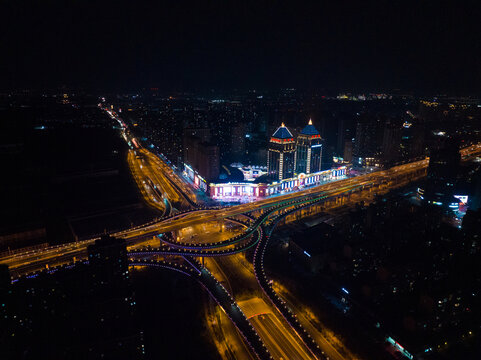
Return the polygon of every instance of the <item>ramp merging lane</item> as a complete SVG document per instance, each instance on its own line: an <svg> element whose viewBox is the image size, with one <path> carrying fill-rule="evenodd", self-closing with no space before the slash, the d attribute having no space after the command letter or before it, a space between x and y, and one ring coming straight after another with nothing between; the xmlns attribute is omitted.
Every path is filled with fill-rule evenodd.
<svg viewBox="0 0 481 360"><path fill-rule="evenodd" d="M129 252L132 266L154 266L168 268L196 278L228 315L246 341L260 359L270 359L271 355L278 359L326 359L317 344L297 320L296 316L281 298L277 295L267 279L263 264L263 259L272 231L280 220L302 208L332 200L355 193L361 193L365 190L394 188L425 175L428 159L401 165L389 169L302 190L250 203L227 207L205 208L196 206L192 209L175 214L170 214L157 221L116 233L111 235L125 238L128 243L133 244L143 238L201 223L220 220L236 221L245 227L244 233L225 240L201 244L193 242L175 242L171 239L161 238L164 245L157 249L148 248ZM274 314L270 313L255 315L250 318L250 322L241 309L224 287L208 270L193 260L189 261L190 257L204 257L229 255L243 251L256 246L254 257L254 274L263 291L295 332L284 331L282 324ZM9 265L11 269L31 269L39 265L48 267L49 263L61 261L67 258L78 257L80 261L85 256L87 246L99 238L94 238L83 241L4 257L0 262ZM188 194L184 194L180 187L163 166L157 159L146 153L149 173L156 182L164 183L163 191L184 195L183 199L193 205ZM191 266L158 260L151 260L155 255L168 256L182 256ZM462 152L463 158L481 150L481 145L475 145ZM257 217L251 216L249 221L241 221L232 217L238 215L255 214ZM161 178L157 177L154 167L162 167ZM264 344L269 344L269 352ZM259 329L260 337L254 328Z"/></svg>
<svg viewBox="0 0 481 360"><path fill-rule="evenodd" d="M301 201L325 194L326 198L330 196L334 197L370 187L383 185L388 187L387 182L410 173L425 169L427 161L423 160L411 164L399 166L392 169L360 176L306 189L298 192L286 194L251 203L243 204L230 207L198 208L174 214L150 223L112 234L111 235L124 238L130 243L135 242L147 237L197 224L215 220L219 220L238 215L260 211L266 211L270 208L292 204L296 201ZM4 258L0 261L16 269L26 264L42 263L63 254L63 250L69 252L72 257L76 256L80 259L85 252L88 245L93 243L98 237L88 240L40 250L27 254L19 254L13 259ZM191 251L178 253L188 255L194 253ZM339 189L344 189L340 193ZM228 254L228 250L223 253Z"/></svg>
<svg viewBox="0 0 481 360"><path fill-rule="evenodd" d="M272 359L271 355L252 325L247 318L238 305L220 282L205 268L198 269L194 266L189 267L173 262L169 262L156 260L146 261L131 260L130 266L150 266L170 269L195 278L208 292L211 296L224 311L237 328L247 343L255 353L259 359Z"/></svg>

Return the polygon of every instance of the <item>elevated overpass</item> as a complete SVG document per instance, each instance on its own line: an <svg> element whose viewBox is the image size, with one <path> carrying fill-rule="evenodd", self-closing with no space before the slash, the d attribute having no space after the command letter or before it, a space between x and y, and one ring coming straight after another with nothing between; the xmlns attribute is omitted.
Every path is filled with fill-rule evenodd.
<svg viewBox="0 0 481 360"><path fill-rule="evenodd" d="M145 239L159 234L213 221L230 221L227 219L244 214L249 214L258 217L279 207L287 207L303 202L323 197L323 201L329 204L341 203L355 194L366 192L384 192L425 176L428 160L422 160L417 162L401 165L390 169L305 189L254 202L227 207L197 207L168 215L149 223L111 234L112 236L124 238L129 245L133 245ZM8 264L10 269L16 271L16 275L21 275L25 273L21 267L25 267L29 273L35 269L36 264L40 265L38 269L48 266L52 266L59 257L68 258L78 260L85 258L87 246L99 239L101 235L90 239L18 254L0 259L0 263ZM222 253L227 254L231 252L216 245L216 255ZM232 246L235 239L230 243L224 243L223 245ZM193 248L190 253L195 253ZM253 230L248 228L248 232ZM246 248L236 250L245 250Z"/></svg>
<svg viewBox="0 0 481 360"><path fill-rule="evenodd" d="M110 234L114 236L124 238L129 245L134 245L143 239L167 232L212 221L230 221L227 219L244 214L250 214L257 217L279 205L288 205L309 198L319 196L325 196L324 201L326 205L342 203L356 194L366 193L381 193L407 184L425 176L428 164L428 159L423 159L415 162L399 165L389 169L375 172L318 186L307 188L296 192L288 193L254 202L227 207L197 207L168 215L145 224ZM62 256L62 264L71 259L80 260L85 258L87 246L99 239L100 235L91 239L40 249L23 252L1 258L0 262L9 265L10 269L16 272L14 276L18 276L29 272L53 265ZM460 152L464 159L481 154L481 143L464 148ZM189 247L202 249L194 244L185 243L185 248ZM225 242L226 246L233 246L234 239L231 244Z"/></svg>
<svg viewBox="0 0 481 360"><path fill-rule="evenodd" d="M238 305L224 287L204 267L192 260L189 266L181 266L161 260L155 260L158 256L172 258L199 258L232 255L255 247L253 266L255 276L260 287L271 303L289 325L292 332L287 337L292 344L291 348L300 348L293 343L299 339L308 351L299 350L303 358L327 359L318 344L298 321L295 314L275 292L266 276L263 266L263 259L271 233L277 223L287 216L313 206L337 206L357 195L383 193L421 178L426 174L428 159L424 159L385 170L306 189L293 193L289 193L259 201L230 207L194 208L166 216L156 221L113 234L126 239L128 244L135 244L145 238L181 228L211 221L233 221L241 224L245 229L243 233L225 240L203 243L180 241L162 238L162 246L156 249L149 247L128 252L132 266L153 266L166 267L197 278L230 318L259 359L270 358L272 353L279 357L279 344L261 338L252 323L260 330L264 325L247 319ZM37 265L49 266L51 259L75 257L79 260L85 258L87 246L98 238L94 238L80 242L47 249L29 252L0 260L14 269L19 269L18 274L22 274L21 268L32 269ZM481 147L477 146L462 152L463 157L472 155L475 151L479 153ZM248 221L241 221L234 217L249 214ZM267 349L263 342L269 344Z"/></svg>

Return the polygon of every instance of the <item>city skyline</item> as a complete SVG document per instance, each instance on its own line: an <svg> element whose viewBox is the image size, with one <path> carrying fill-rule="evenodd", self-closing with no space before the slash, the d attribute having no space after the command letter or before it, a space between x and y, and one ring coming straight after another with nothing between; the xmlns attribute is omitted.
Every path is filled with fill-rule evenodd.
<svg viewBox="0 0 481 360"><path fill-rule="evenodd" d="M0 359L156 360L161 359L252 360L481 360L481 21L481 1L288 1L111 1L4 1L0 5L0 99L0 160L2 167L0 234Z"/></svg>
<svg viewBox="0 0 481 360"><path fill-rule="evenodd" d="M156 91L139 94L116 95L69 92L15 92L0 96L2 119L0 157L11 175L4 192L5 222L0 228L0 293L5 295L1 341L6 342L6 359L26 351L44 358L76 353L79 357L143 358L270 359L370 359L423 358L443 360L462 353L465 359L476 358L478 300L476 283L481 276L477 265L481 185L480 99L458 97L417 98L405 95L373 94L340 94L331 97L313 96L288 89L266 96L248 93L231 97L158 96ZM456 282L452 277L459 273L471 274ZM67 320L75 313L74 328ZM424 266L428 257L434 269ZM185 347L185 335L193 347ZM451 327L454 320L460 331Z"/></svg>

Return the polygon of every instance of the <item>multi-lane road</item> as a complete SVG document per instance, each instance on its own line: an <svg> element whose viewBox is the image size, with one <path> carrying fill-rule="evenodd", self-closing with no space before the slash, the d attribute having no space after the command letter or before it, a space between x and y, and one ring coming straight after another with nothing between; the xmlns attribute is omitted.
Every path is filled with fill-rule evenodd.
<svg viewBox="0 0 481 360"><path fill-rule="evenodd" d="M135 228L113 234L115 236L125 238L129 244L134 244L142 239L161 233L180 229L206 223L213 221L224 221L225 218L256 210L266 209L283 203L287 203L319 193L331 194L340 195L337 189L336 183L330 183L318 188L311 188L298 193L292 193L253 203L240 205L219 209L195 209L184 213L180 213L159 221ZM79 260L85 257L87 246L95 241L96 237L88 240L18 254L0 259L0 263L8 264L10 268L20 274L43 268L46 265L53 265L64 262L66 258L72 259L75 257ZM342 180L342 187L347 191L356 187L368 185L370 180L364 180L357 178Z"/></svg>
<svg viewBox="0 0 481 360"><path fill-rule="evenodd" d="M253 269L238 252L254 246L264 252L268 235L263 232L265 223L271 215L287 210L292 211L302 207L321 202L335 206L357 194L384 192L425 176L429 159L421 160L396 166L392 168L317 186L308 187L296 192L287 193L257 201L228 207L205 208L199 205L194 191L162 160L154 154L136 145L128 154L128 164L145 201L153 207L163 212L164 216L156 221L119 232L111 235L126 239L129 248L134 250L130 253L133 258L150 256L154 254L173 255L214 256L236 254L219 260L209 260L201 271L203 282L210 292L218 291L216 298L242 334L250 339L250 343L258 355L263 352L262 342L266 345L270 355L277 359L309 359L320 357L313 355L312 345L298 332L303 326L294 324L275 299L277 296L265 277L261 258L253 262L258 266ZM98 237L58 246L28 251L0 258L0 263L8 265L14 277L87 258L87 245L92 244ZM248 300L263 301L264 310L246 318L236 302L238 295L244 299L248 291ZM166 241L160 250L138 251L142 245L160 244L159 240L152 240L152 236L176 230L179 237L174 243ZM316 335L316 341L332 359L340 360L345 359L325 339ZM205 227L207 223L217 236L209 236L209 241L196 241L193 230ZM477 144L460 150L463 159L481 153L481 145ZM239 226L222 226L222 223L238 222L239 215L256 214L255 218L242 222L244 230ZM309 322L304 319L309 331L314 331ZM173 212L172 204L176 204L180 212ZM218 283L217 278L225 284L228 290ZM261 343L256 337L256 333L260 335ZM222 234L216 233L218 227Z"/></svg>
<svg viewBox="0 0 481 360"><path fill-rule="evenodd" d="M212 221L222 221L226 218L245 213L266 209L280 203L326 192L327 196L336 189L345 187L347 195L350 191L350 187L370 187L383 186L387 188L393 188L399 186L400 182L408 183L411 175L424 171L428 165L428 159L418 161L397 166L390 169L371 173L318 186L308 188L295 192L288 193L250 203L243 204L222 208L206 208L198 207L185 212L178 213L147 224L116 233L112 235L124 238L133 244L146 237L161 233L180 229ZM15 256L7 256L0 259L0 263L7 264L12 270L16 270L18 275L40 269L48 265L54 265L58 263L65 263L66 259L81 259L85 254L87 246L95 241L97 237L88 240L16 254ZM462 149L461 153L463 157L472 156L481 152L481 145L478 144Z"/></svg>
<svg viewBox="0 0 481 360"><path fill-rule="evenodd" d="M318 186L309 187L300 191L288 193L258 201L224 208L204 208L197 205L194 192L173 173L164 162L145 149L136 149L129 153L129 163L137 183L145 199L153 206L165 212L165 217L157 221L113 234L126 239L129 247L139 248L140 242L150 243L152 235L178 230L189 228L193 229L211 222L217 223L227 221L238 215L257 212L257 219L245 223L246 232L250 235L242 239L245 245L237 245L237 240L239 228L228 228L219 242L219 238L210 244L205 242L185 252L184 245L193 239L180 238L177 247L171 244L156 252L165 255L180 255L211 256L232 254L245 249L256 244L261 239L263 222L268 219L270 213L276 213L280 210L304 206L314 203L332 201L337 204L338 199L345 198L349 199L353 193L375 192L380 191L384 192L424 176L428 163L427 159L397 166L393 168ZM281 317L278 311L282 312L266 290L267 286L256 275L260 286L276 306L268 305L269 311L252 317L249 320L268 348L270 353L277 359L311 359L313 355L306 342L300 338L293 324L287 325L287 316ZM0 259L0 263L8 264L14 276L85 258L87 246L97 239L93 239L17 254ZM477 145L461 150L462 157L466 157L481 151L481 146ZM219 269L225 281L229 282L222 268L231 274L235 271L226 264L214 266L213 272ZM172 201L190 210L174 213L166 210ZM331 358L344 359L341 355L329 348L329 344L320 344L329 350ZM156 253L151 250L145 252L131 252L132 256L140 255L145 256ZM251 286L255 297L263 297L256 284ZM238 318L240 324L245 324L245 319ZM246 275L245 269L240 268L242 274ZM255 278L251 272L250 283ZM242 255L234 255L232 259ZM252 331L245 327L246 332Z"/></svg>
<svg viewBox="0 0 481 360"><path fill-rule="evenodd" d="M334 193L336 189L345 188L345 195L349 194L353 188L363 188L381 186L388 188L399 186L400 179L405 182L409 182L409 176L423 171L427 168L428 159L418 161L397 166L390 169L371 173L318 186L309 187L296 192L292 192L253 202L222 208L206 208L198 207L185 212L181 212L158 220L151 223L121 231L112 235L125 238L132 244L146 237L212 221L222 221L226 218L245 213L262 210L282 203L318 194L324 193L328 196ZM34 270L36 264L40 264L39 269L50 263L58 263L58 257L74 259L73 258L81 259L85 255L86 247L98 238L93 238L89 240L41 249L36 251L16 254L15 256L8 256L0 259L0 263L7 264L12 270L16 270L19 274ZM480 145L461 150L464 156L480 150ZM22 271L22 267L26 267L26 271ZM337 194L331 196L339 196L343 194Z"/></svg>
<svg viewBox="0 0 481 360"><path fill-rule="evenodd" d="M276 359L312 359L312 355L309 351L296 337L297 336L290 331L286 330L285 326L280 322L279 318L275 316L271 313L267 313L253 317L249 319L258 332L265 343L270 345L269 348L272 356Z"/></svg>

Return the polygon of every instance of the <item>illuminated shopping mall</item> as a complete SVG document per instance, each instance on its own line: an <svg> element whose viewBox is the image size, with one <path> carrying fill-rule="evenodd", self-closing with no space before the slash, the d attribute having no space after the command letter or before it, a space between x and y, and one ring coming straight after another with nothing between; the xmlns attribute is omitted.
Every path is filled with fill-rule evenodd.
<svg viewBox="0 0 481 360"><path fill-rule="evenodd" d="M267 176L261 178L256 181L217 183L211 183L209 186L211 198L216 200L248 202L274 195L289 192L343 178L347 175L347 167L343 166L333 169L321 171L322 143L321 135L310 120L296 139L283 122L271 136L269 143L267 165Z"/></svg>

